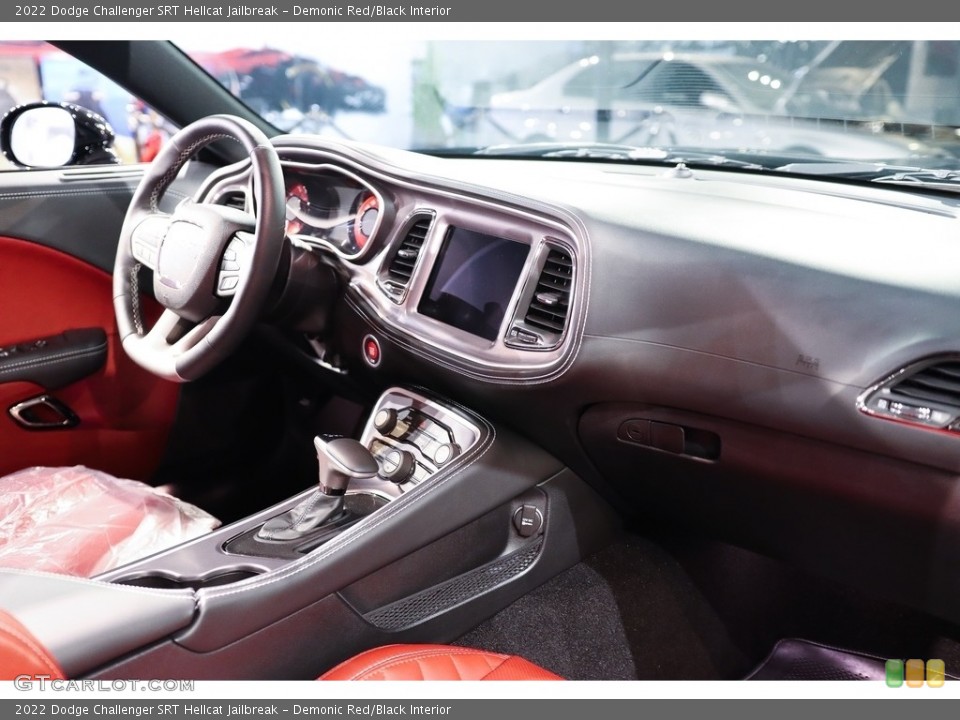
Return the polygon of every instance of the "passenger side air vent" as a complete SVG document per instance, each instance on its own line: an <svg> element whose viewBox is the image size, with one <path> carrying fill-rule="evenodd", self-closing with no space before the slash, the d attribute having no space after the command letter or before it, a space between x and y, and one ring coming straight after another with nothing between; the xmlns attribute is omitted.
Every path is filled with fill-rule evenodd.
<svg viewBox="0 0 960 720"><path fill-rule="evenodd" d="M960 361L955 362L945 362L929 366L922 370L906 377L895 383L891 388L891 392L921 401L952 405L960 408Z"/></svg>
<svg viewBox="0 0 960 720"><path fill-rule="evenodd" d="M862 395L859 401L860 409L869 414L936 429L946 429L960 433L960 357L951 357L950 359L928 360L913 365L902 370Z"/></svg>
<svg viewBox="0 0 960 720"><path fill-rule="evenodd" d="M432 222L432 216L423 216L418 219L410 226L386 267L381 273L379 281L380 287L396 302L402 302L418 261Z"/></svg>
<svg viewBox="0 0 960 720"><path fill-rule="evenodd" d="M560 341L566 329L572 298L574 278L574 263L572 255L566 250L550 245L549 250L532 291L525 295L518 318L512 326L507 339L507 345L532 349L548 349L556 346Z"/></svg>

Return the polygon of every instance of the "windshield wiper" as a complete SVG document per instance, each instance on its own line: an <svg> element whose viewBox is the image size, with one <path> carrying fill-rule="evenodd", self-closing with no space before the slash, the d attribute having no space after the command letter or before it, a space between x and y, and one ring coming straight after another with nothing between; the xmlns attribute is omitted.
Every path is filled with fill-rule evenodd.
<svg viewBox="0 0 960 720"><path fill-rule="evenodd" d="M927 188L946 190L952 192L960 192L960 171L948 170L917 169L909 171L901 171L879 177L873 178L873 182L877 182L904 185L917 185Z"/></svg>
<svg viewBox="0 0 960 720"><path fill-rule="evenodd" d="M493 145L472 151L474 155L494 157L520 157L571 160L600 160L660 165L679 168L709 168L714 167L753 171L765 171L796 176L809 176L899 185L960 193L960 170L954 169L956 158L944 158L940 162L949 163L951 167L939 168L928 168L878 162L832 160L804 161L783 155L759 156L742 152L731 152L682 147L670 148L648 147L609 143L596 143L544 142L538 143Z"/></svg>
<svg viewBox="0 0 960 720"><path fill-rule="evenodd" d="M730 167L753 170L766 170L770 167L754 162L730 157L720 152L685 148L669 149L608 143L585 143L546 142L542 143L506 144L488 146L475 151L474 155L504 157L527 157L561 159L576 159L626 161L667 165L682 163L688 166Z"/></svg>
<svg viewBox="0 0 960 720"><path fill-rule="evenodd" d="M661 149L610 143L596 143L538 142L536 143L507 143L488 146L475 150L473 154L482 156L592 159L637 160L663 160L668 154Z"/></svg>
<svg viewBox="0 0 960 720"><path fill-rule="evenodd" d="M960 191L960 171L949 168L925 168L850 161L852 162L793 163L774 168L779 172L801 175L827 176L839 178L943 190L956 193Z"/></svg>

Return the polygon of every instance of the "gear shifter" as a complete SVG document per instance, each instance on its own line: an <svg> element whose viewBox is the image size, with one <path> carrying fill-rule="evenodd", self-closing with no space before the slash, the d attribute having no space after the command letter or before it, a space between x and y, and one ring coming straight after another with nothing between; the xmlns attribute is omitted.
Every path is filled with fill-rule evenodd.
<svg viewBox="0 0 960 720"><path fill-rule="evenodd" d="M343 510L344 496L351 480L370 478L378 474L379 466L369 450L358 441L348 438L339 438L328 441L316 436L314 443L317 452L319 471L319 489L309 497L292 509L266 522L257 533L257 537L263 540L286 541L295 540L305 536L339 517Z"/></svg>

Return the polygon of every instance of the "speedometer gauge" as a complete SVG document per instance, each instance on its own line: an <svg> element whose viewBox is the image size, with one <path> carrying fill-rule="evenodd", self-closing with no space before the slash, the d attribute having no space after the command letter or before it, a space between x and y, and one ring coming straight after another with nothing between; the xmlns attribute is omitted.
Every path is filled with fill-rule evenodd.
<svg viewBox="0 0 960 720"><path fill-rule="evenodd" d="M376 225L379 214L379 202L377 197L369 192L358 207L355 220L353 224L353 235L356 246L360 249L364 248L369 240Z"/></svg>

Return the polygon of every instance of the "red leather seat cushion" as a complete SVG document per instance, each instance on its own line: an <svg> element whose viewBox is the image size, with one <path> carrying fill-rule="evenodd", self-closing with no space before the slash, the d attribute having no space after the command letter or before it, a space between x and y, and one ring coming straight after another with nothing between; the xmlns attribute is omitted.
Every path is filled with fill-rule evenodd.
<svg viewBox="0 0 960 720"><path fill-rule="evenodd" d="M64 675L57 662L39 643L25 627L6 612L0 611L0 681L10 681L21 675L37 676L41 675L56 679L62 679Z"/></svg>
<svg viewBox="0 0 960 720"><path fill-rule="evenodd" d="M364 652L342 663L323 675L320 679L341 681L354 680L562 680L558 676L519 657L466 648L440 645L391 645ZM8 681L22 675L39 676L61 679L64 675L57 662L22 624L6 612L0 610L0 681Z"/></svg>
<svg viewBox="0 0 960 720"><path fill-rule="evenodd" d="M436 645L390 645L364 652L342 663L321 676L321 680L551 680L562 680L562 678L519 657L454 646Z"/></svg>

